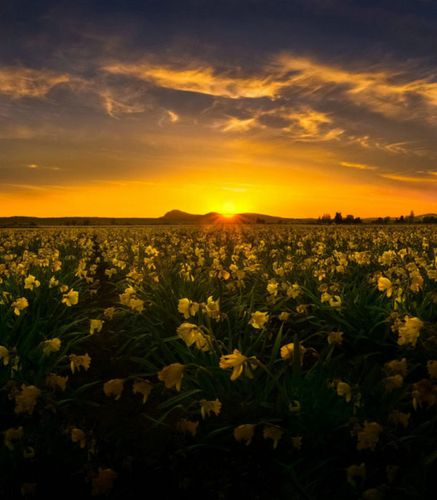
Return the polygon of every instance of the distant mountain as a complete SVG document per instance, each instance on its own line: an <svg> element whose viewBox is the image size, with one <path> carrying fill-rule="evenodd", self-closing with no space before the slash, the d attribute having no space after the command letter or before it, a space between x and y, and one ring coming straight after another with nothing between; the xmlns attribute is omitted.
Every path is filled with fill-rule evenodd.
<svg viewBox="0 0 437 500"><path fill-rule="evenodd" d="M217 212L211 212L204 214L192 214L179 210L175 209L168 212L161 217L153 218L126 218L104 217L51 217L45 218L21 216L7 217L0 217L0 227L4 227L15 228L20 227L24 228L58 226L123 226L146 225L221 224L230 224L234 223L251 224L314 224L318 222L318 219L312 218L287 218L255 213L245 213L237 214L231 217L226 217ZM426 217L437 217L437 214L416 215L415 221L420 222ZM371 224L377 222L377 218L362 219L364 223ZM393 216L390 221L393 222L395 218Z"/></svg>

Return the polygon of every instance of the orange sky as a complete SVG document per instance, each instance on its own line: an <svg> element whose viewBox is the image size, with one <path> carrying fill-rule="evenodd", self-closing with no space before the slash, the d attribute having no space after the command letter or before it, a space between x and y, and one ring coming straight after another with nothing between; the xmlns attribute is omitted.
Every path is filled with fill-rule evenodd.
<svg viewBox="0 0 437 500"><path fill-rule="evenodd" d="M16 32L0 63L0 215L153 217L175 208L193 213L220 212L253 212L292 217L315 217L339 211L361 217L437 213L437 86L435 67L413 44L408 59L393 46L382 55L365 32L360 40L366 52L341 24L343 17L334 23L329 45L319 37L318 23L309 15L299 21L309 35L286 28L295 18L284 19L279 11L273 24L278 28L260 37L257 28L265 17L255 18L248 25L234 24L232 19L203 16L196 32L191 25L197 16L171 24L164 10L146 31L147 17L118 17L111 11L98 25L85 23L81 9L66 12L42 8L41 17L29 18L26 32ZM419 39L425 27L411 14L409 21ZM342 11L342 16L347 14L362 27L362 11ZM63 22L65 34L52 29L54 20ZM231 43L222 35L231 33L234 25L236 39ZM337 2L330 2L335 20ZM161 40L167 31L174 37Z"/></svg>

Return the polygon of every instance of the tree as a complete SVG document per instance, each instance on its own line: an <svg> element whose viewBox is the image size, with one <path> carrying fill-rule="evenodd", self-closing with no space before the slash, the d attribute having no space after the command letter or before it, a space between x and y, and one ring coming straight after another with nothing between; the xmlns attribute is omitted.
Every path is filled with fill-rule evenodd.
<svg viewBox="0 0 437 500"><path fill-rule="evenodd" d="M335 224L339 224L343 223L343 218L341 212L336 212L334 219L334 222Z"/></svg>

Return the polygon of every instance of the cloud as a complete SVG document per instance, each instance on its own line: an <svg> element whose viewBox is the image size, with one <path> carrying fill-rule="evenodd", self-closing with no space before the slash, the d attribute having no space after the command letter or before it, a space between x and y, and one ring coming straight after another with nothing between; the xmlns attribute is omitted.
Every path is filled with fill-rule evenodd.
<svg viewBox="0 0 437 500"><path fill-rule="evenodd" d="M419 183L427 184L431 183L432 184L437 183L437 178L426 176L416 176L408 175L393 173L386 173L384 174L380 174L380 176L386 179L392 180L404 183L418 184ZM433 175L433 173L430 174Z"/></svg>
<svg viewBox="0 0 437 500"><path fill-rule="evenodd" d="M387 116L394 117L405 115L412 106L413 99L420 97L428 106L437 107L437 82L433 81L433 77L431 73L428 78L414 78L414 69L405 65L397 68L389 68L378 66L365 70L354 70L334 65L323 64L311 58L304 58L285 53L277 58L271 67L283 80L288 76L288 86L298 87L309 94L325 94L335 89L353 102L367 107L372 110Z"/></svg>
<svg viewBox="0 0 437 500"><path fill-rule="evenodd" d="M114 96L114 92L109 89L98 90L97 88L97 92L101 99L103 107L107 114L113 118L117 118L121 115L124 114L143 113L146 107L142 104L124 102L119 98Z"/></svg>
<svg viewBox="0 0 437 500"><path fill-rule="evenodd" d="M341 162L340 165L347 168L351 168L361 170L376 170L378 167L360 163L346 162Z"/></svg>
<svg viewBox="0 0 437 500"><path fill-rule="evenodd" d="M34 163L33 163L26 165L27 166L25 167L31 170L44 170L59 171L62 169L58 166L45 166Z"/></svg>
<svg viewBox="0 0 437 500"><path fill-rule="evenodd" d="M175 112L171 110L165 109L163 114L159 120L158 123L159 126L162 127L169 124L174 124L180 121L180 116Z"/></svg>
<svg viewBox="0 0 437 500"><path fill-rule="evenodd" d="M255 117L246 119L241 119L237 117L229 117L225 122L220 125L221 130L224 132L245 132L259 125Z"/></svg>
<svg viewBox="0 0 437 500"><path fill-rule="evenodd" d="M16 98L31 97L43 97L53 88L58 85L71 82L71 77L66 74L57 73L46 70L41 70L19 67L2 67L0 70L0 93Z"/></svg>
<svg viewBox="0 0 437 500"><path fill-rule="evenodd" d="M216 71L210 66L201 66L197 68L191 68L181 69L144 63L136 64L124 64L118 63L104 66L103 70L109 73L130 76L149 82L157 86L181 91L192 92L214 96L234 99L245 98L274 98L278 95L280 89L287 83L275 80L267 74L258 77L234 76Z"/></svg>

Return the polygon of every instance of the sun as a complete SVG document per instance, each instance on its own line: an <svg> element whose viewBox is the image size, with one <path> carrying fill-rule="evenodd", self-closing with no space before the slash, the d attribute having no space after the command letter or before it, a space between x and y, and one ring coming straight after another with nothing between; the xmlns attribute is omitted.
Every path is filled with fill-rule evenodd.
<svg viewBox="0 0 437 500"><path fill-rule="evenodd" d="M232 219L236 214L236 206L234 202L234 201L228 199L224 201L222 205L221 216L227 219Z"/></svg>

